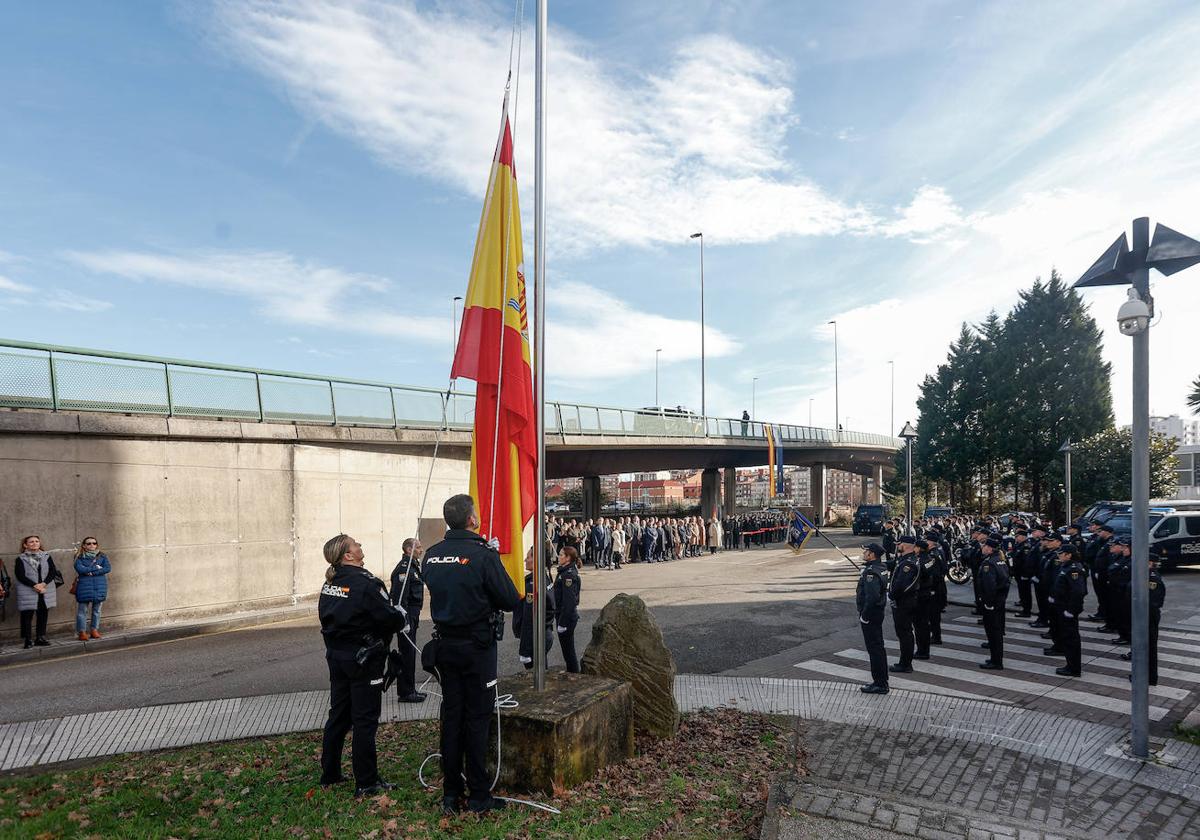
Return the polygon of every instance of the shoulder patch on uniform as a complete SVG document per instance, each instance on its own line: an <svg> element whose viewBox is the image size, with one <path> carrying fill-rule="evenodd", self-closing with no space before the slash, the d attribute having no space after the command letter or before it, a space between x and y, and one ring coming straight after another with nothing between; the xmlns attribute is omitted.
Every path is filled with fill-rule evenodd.
<svg viewBox="0 0 1200 840"><path fill-rule="evenodd" d="M332 597L347 598L349 597L349 587L343 587L337 586L331 583L325 583L322 588L321 593Z"/></svg>
<svg viewBox="0 0 1200 840"><path fill-rule="evenodd" d="M572 584L572 578L570 577L565 577L564 580L564 585L567 586L571 586Z"/></svg>
<svg viewBox="0 0 1200 840"><path fill-rule="evenodd" d="M1158 581L1150 581L1149 584L1149 588L1152 589L1156 589L1158 585Z"/></svg>
<svg viewBox="0 0 1200 840"><path fill-rule="evenodd" d="M533 597L532 592L528 592L525 597L525 601L528 603L533 603Z"/></svg>
<svg viewBox="0 0 1200 840"><path fill-rule="evenodd" d="M1071 572L1071 576L1073 579L1077 579L1081 576L1079 572Z"/></svg>

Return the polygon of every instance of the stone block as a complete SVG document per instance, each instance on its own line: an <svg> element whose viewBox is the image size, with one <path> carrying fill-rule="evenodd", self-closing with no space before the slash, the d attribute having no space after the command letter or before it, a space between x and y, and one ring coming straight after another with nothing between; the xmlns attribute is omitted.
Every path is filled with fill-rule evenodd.
<svg viewBox="0 0 1200 840"><path fill-rule="evenodd" d="M592 638L583 656L581 667L584 674L594 674L630 683L632 687L636 730L662 738L673 736L678 729L680 714L674 695L676 668L671 652L666 646L660 629L640 597L622 593L613 597L603 609L593 625Z"/></svg>
<svg viewBox="0 0 1200 840"><path fill-rule="evenodd" d="M593 777L599 770L633 756L635 747L632 693L630 684L598 676L553 671L546 674L546 689L542 692L534 692L531 672L500 679L499 694L512 694L519 704L517 708L503 710L501 714L501 761L499 787L509 791L550 793L557 787L569 789ZM495 744L494 730L490 743Z"/></svg>

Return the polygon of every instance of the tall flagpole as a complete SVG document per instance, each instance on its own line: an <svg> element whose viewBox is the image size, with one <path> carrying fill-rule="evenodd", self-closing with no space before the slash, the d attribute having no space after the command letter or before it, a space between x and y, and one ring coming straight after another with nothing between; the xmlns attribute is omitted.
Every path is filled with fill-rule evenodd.
<svg viewBox="0 0 1200 840"><path fill-rule="evenodd" d="M537 509L535 517L533 587L534 600L533 657L534 664L533 677L535 691L544 691L546 678L546 602L545 578L548 560L545 549L547 540L545 510L545 367L545 177L546 133L545 110L547 0L537 0L536 24L535 99L535 230L534 285L535 289L534 328L536 351L535 387L537 448Z"/></svg>

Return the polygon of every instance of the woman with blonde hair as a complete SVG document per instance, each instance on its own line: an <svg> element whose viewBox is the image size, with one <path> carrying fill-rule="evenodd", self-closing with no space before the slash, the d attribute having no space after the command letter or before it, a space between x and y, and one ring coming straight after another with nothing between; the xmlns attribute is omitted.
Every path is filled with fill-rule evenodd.
<svg viewBox="0 0 1200 840"><path fill-rule="evenodd" d="M43 550L40 536L30 535L22 540L20 553L15 562L16 591L22 637L26 649L36 646L50 646L46 634L48 611L56 606L56 589L63 580L50 554ZM36 636L34 632L34 618L36 614Z"/></svg>
<svg viewBox="0 0 1200 840"><path fill-rule="evenodd" d="M94 537L84 537L75 558L74 565L77 576L74 588L75 597L77 604L75 627L79 641L102 638L99 630L102 606L107 597L108 586L107 577L111 571L110 561L99 549L98 540ZM91 611L89 629L88 609L90 605Z"/></svg>

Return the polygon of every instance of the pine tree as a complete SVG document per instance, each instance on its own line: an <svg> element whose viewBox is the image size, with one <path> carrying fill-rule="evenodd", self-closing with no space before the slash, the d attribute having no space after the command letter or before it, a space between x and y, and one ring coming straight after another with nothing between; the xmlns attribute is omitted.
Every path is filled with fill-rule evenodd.
<svg viewBox="0 0 1200 840"><path fill-rule="evenodd" d="M1189 394L1187 400L1188 404L1193 410L1193 414L1200 414L1200 376L1192 384L1192 390Z"/></svg>

